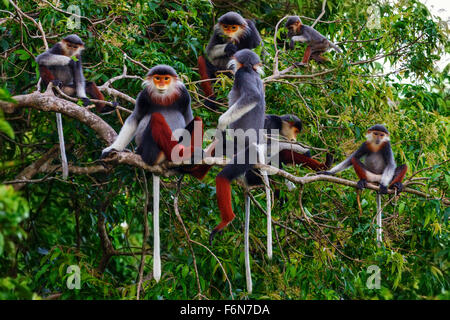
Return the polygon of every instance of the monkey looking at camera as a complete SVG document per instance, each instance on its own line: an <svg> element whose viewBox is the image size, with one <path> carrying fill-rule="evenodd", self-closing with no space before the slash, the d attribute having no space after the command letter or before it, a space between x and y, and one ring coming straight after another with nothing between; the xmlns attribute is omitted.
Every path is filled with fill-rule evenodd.
<svg viewBox="0 0 450 320"><path fill-rule="evenodd" d="M36 57L36 62L38 63L40 75L45 87L50 81L56 86L60 87L63 92L70 96L77 96L83 101L83 105L86 106L91 104L87 94L93 98L99 100L104 100L104 97L94 82L86 82L83 74L81 58L81 54L84 49L84 43L78 35L72 34L64 38L50 49ZM105 113L114 110L114 107L107 106L103 103L96 103L96 110L100 113ZM114 101L113 106L117 105Z"/></svg>

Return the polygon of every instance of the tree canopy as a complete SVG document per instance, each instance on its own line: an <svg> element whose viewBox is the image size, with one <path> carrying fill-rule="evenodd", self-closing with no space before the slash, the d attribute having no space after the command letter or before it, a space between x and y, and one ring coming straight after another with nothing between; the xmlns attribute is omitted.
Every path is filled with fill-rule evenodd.
<svg viewBox="0 0 450 320"><path fill-rule="evenodd" d="M450 178L447 147L449 143L449 65L440 71L434 65L449 50L448 26L417 0L237 1L88 0L84 1L46 0L3 0L0 11L0 236L0 299L160 299L449 299L449 190ZM265 43L254 51L263 59L267 114L296 114L305 123L300 142L312 147L313 157L323 159L328 151L340 162L361 144L367 127L380 122L389 129L395 160L409 166L405 181L410 192L383 196L383 244L378 247L375 236L375 188L364 190L358 202L353 169L332 178L317 178L307 167L285 166L281 174L271 176L271 184L281 188L273 207L274 259L266 257L266 225L264 188L253 188L250 245L253 274L253 294L246 293L243 250L244 208L243 187L236 183L233 188L233 207L237 216L212 245L207 244L209 233L219 220L214 180L221 167L216 165L203 181L170 173L170 166L150 167L129 153L119 155L105 167L99 161L101 150L112 141L132 109L147 69L157 64L167 64L175 68L191 94L194 115L203 118L205 128L215 128L220 114L225 111L233 79L220 73L215 83L220 110L214 111L205 106L197 68L197 57L203 54L218 16L233 10L254 21ZM83 62L85 78L98 84L105 96L120 103L119 111L97 116L75 99L69 100L38 87L39 71L34 58L68 34L77 33L85 43ZM301 61L305 47L297 44L296 49L287 51L285 16L296 15L338 45L344 53L326 52L329 63L298 68L293 63ZM152 237L145 236L151 228L151 172L163 173L161 193L161 219L162 278L159 284L152 279ZM63 180L55 113L62 113L69 177ZM67 288L67 267L75 265L81 269L81 289ZM369 266L381 268L381 288L372 290L365 284L371 275ZM294 181L298 187L290 192L283 179Z"/></svg>

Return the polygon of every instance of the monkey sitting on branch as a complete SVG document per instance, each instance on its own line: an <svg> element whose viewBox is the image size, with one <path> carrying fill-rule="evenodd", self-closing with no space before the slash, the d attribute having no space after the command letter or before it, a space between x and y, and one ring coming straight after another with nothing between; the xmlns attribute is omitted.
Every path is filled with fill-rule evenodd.
<svg viewBox="0 0 450 320"><path fill-rule="evenodd" d="M341 53L341 49L313 28L302 23L301 19L297 16L289 16L284 27L288 28L288 36L290 39L289 49L293 50L296 42L304 42L308 44L301 63L297 63L297 65L302 66L308 65L310 59L312 59L319 63L323 63L329 60L321 55L330 49L330 47Z"/></svg>
<svg viewBox="0 0 450 320"><path fill-rule="evenodd" d="M36 57L36 61L39 66L40 76L45 87L50 81L54 85L61 88L64 93L70 96L76 96L82 100L84 106L92 104L87 96L88 93L92 98L99 100L104 100L104 97L94 82L86 82L83 74L81 58L81 54L84 49L84 43L78 35L73 34L64 38L50 49ZM103 103L96 103L96 110L100 113L106 113L114 110L114 107L107 106ZM113 106L117 106L117 102L113 102Z"/></svg>
<svg viewBox="0 0 450 320"><path fill-rule="evenodd" d="M214 31L206 49L206 58L201 55L198 59L198 67L202 82L200 84L206 97L211 100L215 100L215 96L213 91L211 82L208 79L214 78L217 71L224 70L229 70L228 64L231 58L238 50L247 49L255 49L262 41L259 33L255 26L254 22L248 19L244 19L241 15L235 12L228 12L220 17L217 24L214 27ZM206 100L204 104L217 110L217 106L213 101Z"/></svg>
<svg viewBox="0 0 450 320"><path fill-rule="evenodd" d="M368 182L380 183L379 194L388 194L388 187L396 188L399 193L403 190L403 186L402 182L407 172L407 164L397 166L393 155L390 143L389 132L383 125L378 124L369 128L366 135L366 141L353 153L346 159L328 171L318 172L318 174L326 174L333 175L352 166L360 180L357 182L357 188L361 190L365 188ZM364 164L360 159L365 158Z"/></svg>

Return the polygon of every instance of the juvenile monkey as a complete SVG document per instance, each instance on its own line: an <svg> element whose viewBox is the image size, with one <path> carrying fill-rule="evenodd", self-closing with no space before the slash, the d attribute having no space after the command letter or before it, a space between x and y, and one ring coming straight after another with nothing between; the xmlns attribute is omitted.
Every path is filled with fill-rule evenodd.
<svg viewBox="0 0 450 320"><path fill-rule="evenodd" d="M287 21L285 25L288 30L288 36L290 40L289 48L294 50L295 42L303 42L307 43L307 47L305 51L304 56L302 60L301 65L307 65L310 58L318 62L319 63L323 63L329 60L321 55L326 52L330 47L334 49L338 52L343 52L337 46L313 28L309 26L302 24L301 19L297 16L292 16L287 19Z"/></svg>
<svg viewBox="0 0 450 320"><path fill-rule="evenodd" d="M358 181L357 188L362 189L366 187L368 182L375 182L380 184L379 194L386 194L388 191L388 187L396 188L399 193L403 190L403 186L402 182L407 172L407 164L397 166L392 151L390 143L389 132L383 125L378 124L369 128L366 135L366 141L353 153L346 159L327 172L318 172L318 174L328 174L333 175L352 166L360 180ZM360 159L365 158L364 164Z"/></svg>
<svg viewBox="0 0 450 320"><path fill-rule="evenodd" d="M64 38L50 49L36 57L36 61L39 66L40 75L45 87L50 81L56 86L60 87L63 92L70 96L77 96L82 100L85 107L91 103L86 93L93 98L99 100L104 100L104 97L94 82L86 82L83 74L81 58L81 54L84 49L84 43L78 35L72 34ZM96 108L97 112L102 113L108 112L114 110L114 107L107 106L103 103L96 103ZM76 58L76 62L73 58Z"/></svg>

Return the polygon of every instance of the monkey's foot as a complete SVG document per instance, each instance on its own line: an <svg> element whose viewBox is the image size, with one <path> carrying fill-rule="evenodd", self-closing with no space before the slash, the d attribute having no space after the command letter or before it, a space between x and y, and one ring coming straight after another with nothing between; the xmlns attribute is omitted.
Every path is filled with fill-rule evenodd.
<svg viewBox="0 0 450 320"><path fill-rule="evenodd" d="M379 189L379 194L387 194L388 192L388 190L386 186L380 184Z"/></svg>
<svg viewBox="0 0 450 320"><path fill-rule="evenodd" d="M112 106L105 106L101 109L100 113L103 114L108 113L114 111L119 104L115 101L111 102L112 104Z"/></svg>
<svg viewBox="0 0 450 320"><path fill-rule="evenodd" d="M321 174L326 175L332 175L330 176L334 175L330 172L328 171L320 171L316 172L317 175Z"/></svg>
<svg viewBox="0 0 450 320"><path fill-rule="evenodd" d="M117 152L119 152L115 149L109 149L107 148L103 150L101 155L100 158L100 159L104 159L110 156L112 153Z"/></svg>
<svg viewBox="0 0 450 320"><path fill-rule="evenodd" d="M55 79L51 81L54 87L58 87L61 88L63 84L62 81L58 80L59 79Z"/></svg>
<svg viewBox="0 0 450 320"><path fill-rule="evenodd" d="M395 188L396 190L397 188L397 194L401 193L403 191L404 187L404 186L401 182L398 182L394 183L391 187Z"/></svg>
<svg viewBox="0 0 450 320"><path fill-rule="evenodd" d="M357 185L357 189L361 190L367 187L367 180L363 179L362 179L358 181Z"/></svg>
<svg viewBox="0 0 450 320"><path fill-rule="evenodd" d="M210 246L212 246L212 242L216 234L221 233L223 229L218 230L216 227L210 234L209 238L209 242Z"/></svg>

